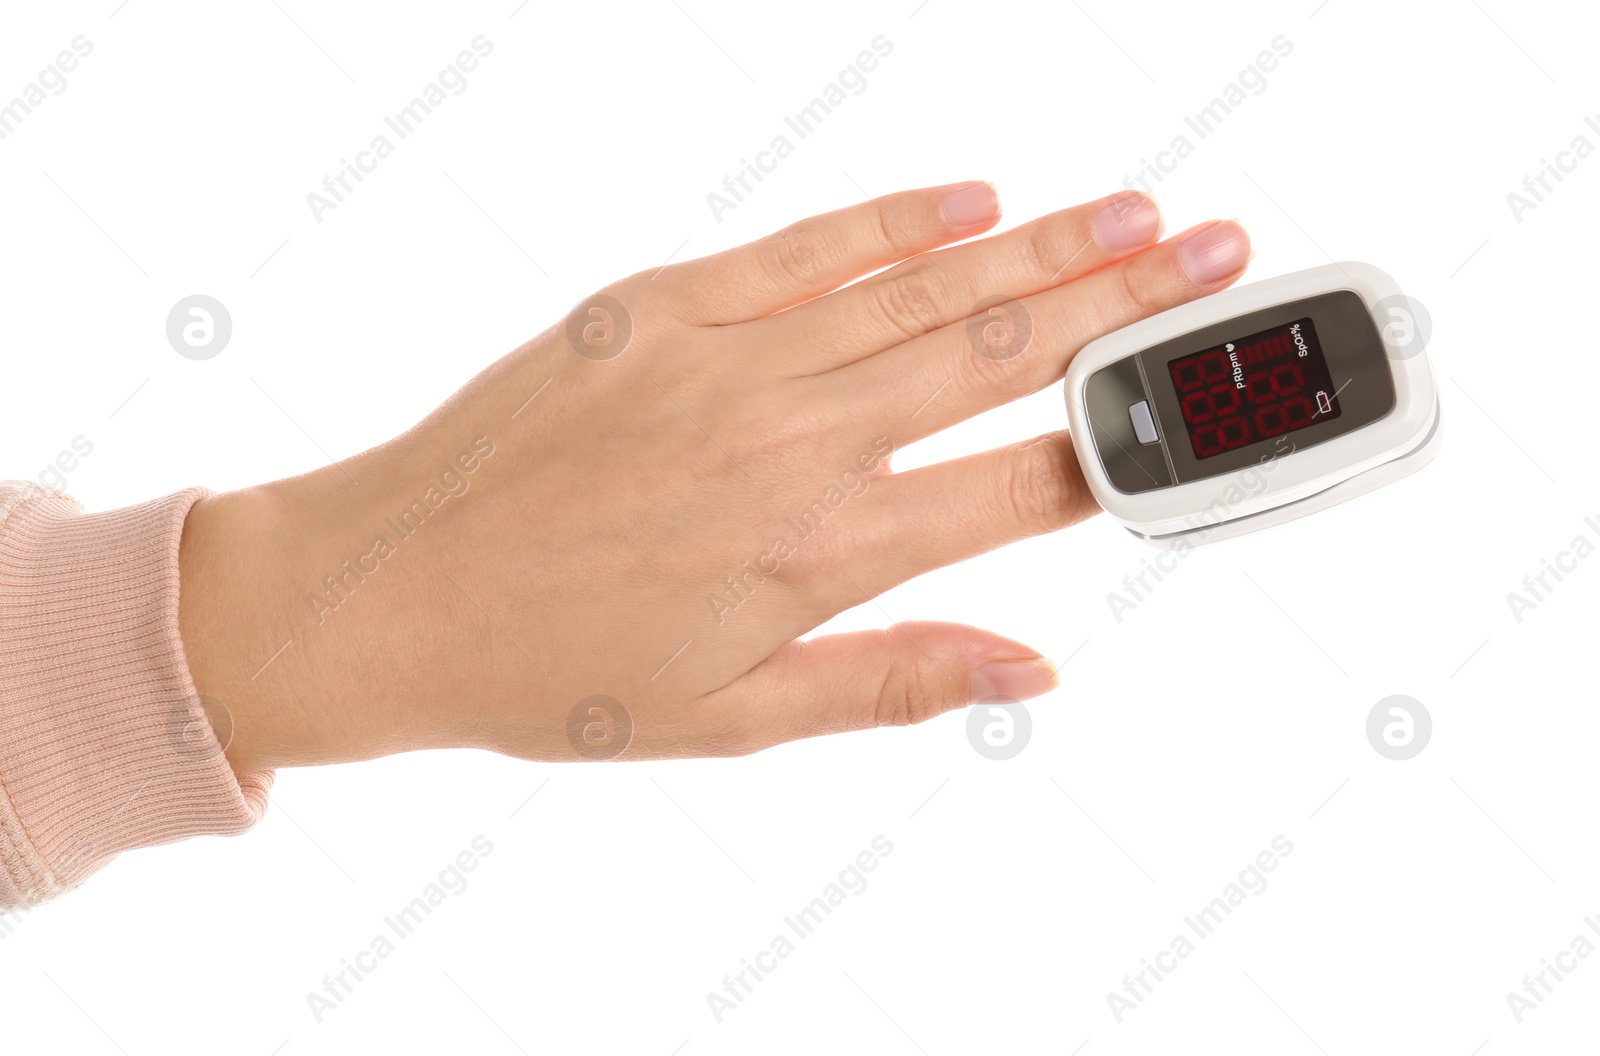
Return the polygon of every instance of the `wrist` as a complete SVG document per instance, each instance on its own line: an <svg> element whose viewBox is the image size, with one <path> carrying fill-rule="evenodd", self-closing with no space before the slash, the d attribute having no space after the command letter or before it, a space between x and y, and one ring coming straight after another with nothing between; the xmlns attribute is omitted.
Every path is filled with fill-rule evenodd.
<svg viewBox="0 0 1600 1056"><path fill-rule="evenodd" d="M316 494L320 483L302 477L206 498L191 508L180 546L180 630L192 677L235 772L345 761L381 753L363 750L370 739L359 697L336 658L339 645L326 638L349 642L351 626L323 636L304 599L318 578L311 571L331 548L325 536L338 531L325 517L340 505Z"/></svg>
<svg viewBox="0 0 1600 1056"><path fill-rule="evenodd" d="M251 666L252 646L260 641L263 628L256 625L263 599L262 564L268 559L255 535L264 522L268 499L259 490L207 496L192 507L185 521L179 549L179 630L190 673L211 725L237 774L272 768L285 761L272 747L286 741L282 725L284 701L265 684L257 688L252 679L265 657L258 657Z"/></svg>
<svg viewBox="0 0 1600 1056"><path fill-rule="evenodd" d="M354 761L410 750L466 744L450 709L433 706L453 689L438 673L459 657L440 655L438 626L448 622L449 606L426 574L421 553L390 557L375 568L368 558L376 536L393 534L385 512L404 508L392 467L407 461L388 446L312 473L208 498L191 509L180 549L180 630L197 690L212 701L214 729L232 728L226 754L236 771Z"/></svg>

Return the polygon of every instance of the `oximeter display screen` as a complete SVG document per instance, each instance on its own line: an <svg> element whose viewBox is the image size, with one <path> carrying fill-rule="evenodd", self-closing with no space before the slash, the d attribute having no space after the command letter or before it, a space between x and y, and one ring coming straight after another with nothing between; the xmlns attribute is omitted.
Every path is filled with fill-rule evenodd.
<svg viewBox="0 0 1600 1056"><path fill-rule="evenodd" d="M1340 410L1330 371L1310 318L1305 318L1173 360L1168 365L1195 458L1203 459L1339 416Z"/></svg>

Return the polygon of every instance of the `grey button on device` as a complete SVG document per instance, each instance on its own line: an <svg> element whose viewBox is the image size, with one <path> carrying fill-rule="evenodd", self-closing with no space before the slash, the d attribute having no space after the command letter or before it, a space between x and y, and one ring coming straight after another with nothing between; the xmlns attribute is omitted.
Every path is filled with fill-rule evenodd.
<svg viewBox="0 0 1600 1056"><path fill-rule="evenodd" d="M1159 439L1152 413L1148 400L1143 400L1129 406L1128 411L1137 440L1142 444L1149 444L1156 443Z"/></svg>

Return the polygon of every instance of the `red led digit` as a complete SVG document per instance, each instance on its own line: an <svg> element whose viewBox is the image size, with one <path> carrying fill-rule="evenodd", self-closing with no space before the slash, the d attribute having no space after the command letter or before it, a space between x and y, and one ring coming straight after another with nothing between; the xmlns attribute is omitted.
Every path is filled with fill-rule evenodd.
<svg viewBox="0 0 1600 1056"><path fill-rule="evenodd" d="M1229 415L1239 407L1241 400L1238 392L1231 383L1223 382L1212 386L1205 394L1210 412L1215 415Z"/></svg>
<svg viewBox="0 0 1600 1056"><path fill-rule="evenodd" d="M1221 452L1227 449L1221 433L1220 426L1213 424L1200 426L1191 435L1197 458L1204 458Z"/></svg>
<svg viewBox="0 0 1600 1056"><path fill-rule="evenodd" d="M1304 386L1304 373L1298 361L1291 361L1273 368L1274 382L1280 397L1285 397L1298 393Z"/></svg>
<svg viewBox="0 0 1600 1056"><path fill-rule="evenodd" d="M1170 361L1167 366L1195 458L1203 459L1340 416L1340 409L1331 374L1311 320L1305 318Z"/></svg>
<svg viewBox="0 0 1600 1056"><path fill-rule="evenodd" d="M1262 438L1274 437L1292 429L1287 404L1272 404L1256 411L1255 416L1255 424Z"/></svg>
<svg viewBox="0 0 1600 1056"><path fill-rule="evenodd" d="M1246 380L1246 389L1252 400L1259 404L1278 399L1279 393L1279 387L1277 373L1273 370L1263 370L1250 374Z"/></svg>

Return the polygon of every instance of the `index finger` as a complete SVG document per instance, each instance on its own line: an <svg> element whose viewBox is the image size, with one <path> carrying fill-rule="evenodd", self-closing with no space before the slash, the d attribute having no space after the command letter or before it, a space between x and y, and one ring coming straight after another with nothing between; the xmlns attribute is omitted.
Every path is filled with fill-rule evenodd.
<svg viewBox="0 0 1600 1056"><path fill-rule="evenodd" d="M1060 380L1075 353L1090 341L1133 322L1229 286L1242 275L1250 255L1250 241L1243 227L1232 221L1212 221L1060 287L1004 303L858 362L813 379L825 387L817 402L855 430L867 422L902 446Z"/></svg>

